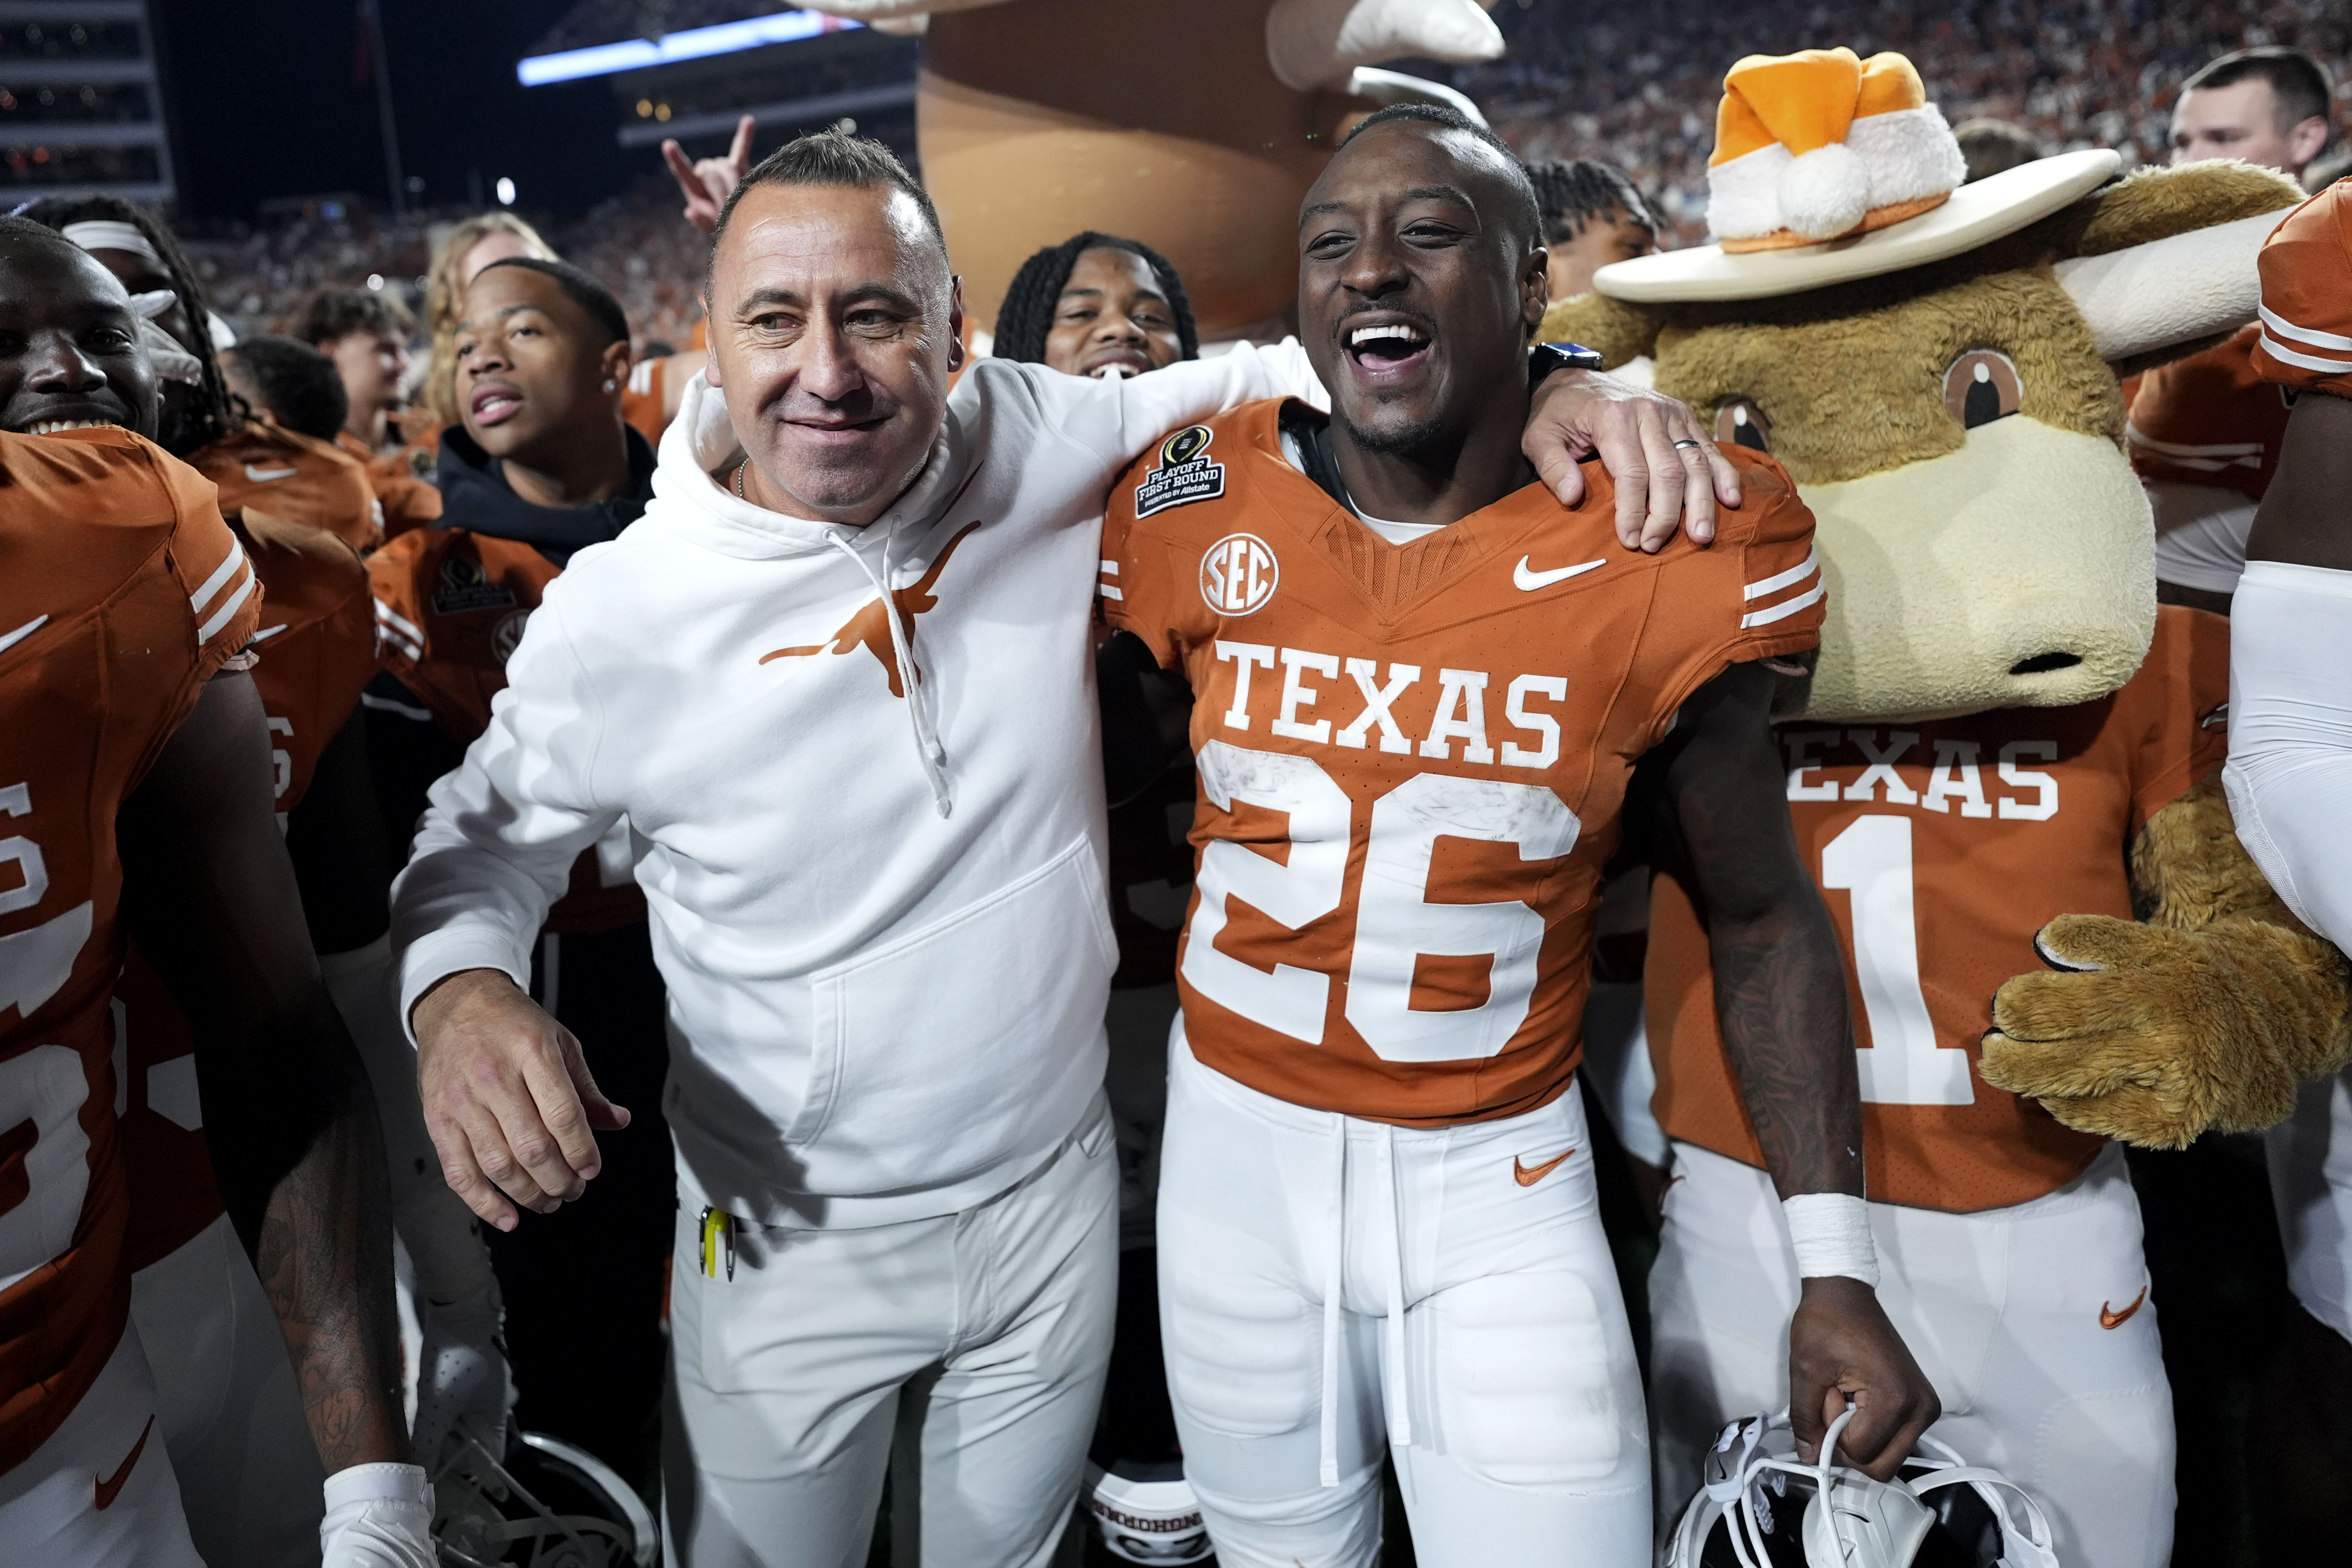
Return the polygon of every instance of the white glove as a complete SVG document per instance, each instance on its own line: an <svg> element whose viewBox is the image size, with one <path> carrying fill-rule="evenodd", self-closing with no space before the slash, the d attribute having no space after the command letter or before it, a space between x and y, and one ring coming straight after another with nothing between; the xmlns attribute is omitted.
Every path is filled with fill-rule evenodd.
<svg viewBox="0 0 2352 1568"><path fill-rule="evenodd" d="M467 1439L476 1440L495 1458L503 1458L514 1395L502 1337L502 1301L489 1258L469 1210L443 1186L414 1195L395 1210L396 1226L415 1269L415 1306L423 1336L413 1437L414 1451L431 1475L439 1476L453 1464L464 1470L474 1452Z"/></svg>
<svg viewBox="0 0 2352 1568"><path fill-rule="evenodd" d="M320 1527L323 1568L436 1568L436 1553L431 1536L435 1493L423 1468L413 1464L374 1463L348 1467L327 1479L324 1487L325 1511Z"/></svg>

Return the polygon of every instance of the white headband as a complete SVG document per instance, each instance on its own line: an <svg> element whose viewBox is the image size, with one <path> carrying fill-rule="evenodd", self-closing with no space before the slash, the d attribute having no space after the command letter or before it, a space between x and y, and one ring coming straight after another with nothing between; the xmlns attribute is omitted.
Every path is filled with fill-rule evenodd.
<svg viewBox="0 0 2352 1568"><path fill-rule="evenodd" d="M133 224L114 220L86 220L67 225L60 232L64 237L87 251L108 249L126 252L141 257L161 270L169 271L162 256L142 230Z"/></svg>

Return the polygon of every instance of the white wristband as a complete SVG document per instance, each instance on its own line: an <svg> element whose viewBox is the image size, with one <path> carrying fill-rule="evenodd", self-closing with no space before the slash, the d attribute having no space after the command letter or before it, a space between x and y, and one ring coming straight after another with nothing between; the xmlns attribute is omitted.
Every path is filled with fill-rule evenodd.
<svg viewBox="0 0 2352 1568"><path fill-rule="evenodd" d="M1801 1278L1843 1276L1856 1279L1875 1290L1881 1279L1864 1199L1848 1194L1820 1193L1799 1195L1781 1201Z"/></svg>

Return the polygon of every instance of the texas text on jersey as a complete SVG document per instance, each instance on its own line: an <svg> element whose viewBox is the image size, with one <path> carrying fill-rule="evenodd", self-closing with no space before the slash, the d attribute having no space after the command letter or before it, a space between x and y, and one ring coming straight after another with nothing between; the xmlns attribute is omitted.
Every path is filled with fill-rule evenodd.
<svg viewBox="0 0 2352 1568"><path fill-rule="evenodd" d="M1706 549L1679 538L1654 557L1623 549L1612 532L1613 488L1597 463L1586 465L1586 499L1570 510L1534 485L1410 545L1391 546L1340 507L1284 455L1276 403L1265 402L1173 435L1116 486L1107 522L1103 587L1108 618L1190 676L1202 798L1192 835L1201 862L1179 967L1188 1038L1201 1061L1253 1088L1300 1105L1407 1124L1440 1124L1524 1113L1559 1094L1576 1065L1601 867L1616 842L1632 765L1667 733L1681 702L1730 664L1812 647L1823 613L1811 516L1770 459L1737 448L1747 499Z"/></svg>
<svg viewBox="0 0 2352 1568"><path fill-rule="evenodd" d="M366 570L350 547L328 533L247 510L235 526L268 596L253 641L258 658L252 674L270 726L278 809L281 824L306 791L320 754L348 719L376 665L373 612ZM127 1042L127 1075L118 1092L131 1198L125 1266L134 1273L190 1241L224 1211L204 1137L192 1035L187 1023L151 965L133 946L117 988Z"/></svg>
<svg viewBox="0 0 2352 1568"><path fill-rule="evenodd" d="M2222 765L2226 745L2228 622L2202 612L2164 606L2147 658L2122 690L2095 702L2060 708L2011 707L1950 720L1832 727L1801 721L1778 727L1800 852L1823 888L1849 961L1872 1199L1961 1213L2015 1205L2058 1189L2086 1168L2105 1141L2064 1128L2036 1103L1986 1084L1974 1067L1994 992L2012 976L2042 968L2032 938L2046 922L2064 913L2133 917L2126 855L2146 820ZM1659 1121L1669 1135L1759 1167L1764 1163L1720 1042L1706 933L1684 872L1664 864L1654 878L1645 982Z"/></svg>
<svg viewBox="0 0 2352 1568"><path fill-rule="evenodd" d="M120 1108L110 994L123 955L114 817L213 675L252 638L263 597L245 551L219 517L210 484L141 439L119 429L94 428L37 437L0 434L0 1472L33 1453L75 1406L120 1341L128 1307L128 1276L121 1264L127 1193L114 1122Z"/></svg>
<svg viewBox="0 0 2352 1568"><path fill-rule="evenodd" d="M2259 258L2262 289L2260 336L2252 361L2263 378L2284 387L2352 398L2352 301L2343 282L2352 272L2352 186L2340 180L2292 213L2265 243Z"/></svg>
<svg viewBox="0 0 2352 1568"><path fill-rule="evenodd" d="M355 550L366 551L383 542L383 512L362 464L332 444L257 421L248 421L241 429L197 451L188 461L219 487L219 503L226 515L251 510L332 533Z"/></svg>
<svg viewBox="0 0 2352 1568"><path fill-rule="evenodd" d="M459 747L468 745L488 727L492 698L506 686L505 667L543 592L561 570L528 543L458 528L432 528L401 534L368 559L378 637L385 667ZM625 854L607 866L597 845L582 854L573 870L570 889L549 914L547 930L563 933L613 930L646 919L644 903Z"/></svg>

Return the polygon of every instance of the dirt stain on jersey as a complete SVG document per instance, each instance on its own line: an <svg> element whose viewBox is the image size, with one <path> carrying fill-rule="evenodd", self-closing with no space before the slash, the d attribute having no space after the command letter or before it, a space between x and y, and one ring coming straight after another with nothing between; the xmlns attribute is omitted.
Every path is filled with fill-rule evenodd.
<svg viewBox="0 0 2352 1568"><path fill-rule="evenodd" d="M883 599L877 598L862 608L824 643L779 649L761 656L760 664L784 658L812 656L830 652L845 653L862 645L882 664L893 697L905 697L890 639L892 634ZM891 591L889 598L894 601L909 640L908 666L919 681L922 673L911 655L913 618L936 607L940 601L932 591L950 558L962 540L982 525L977 521L967 525L950 539L921 578L909 587Z"/></svg>

